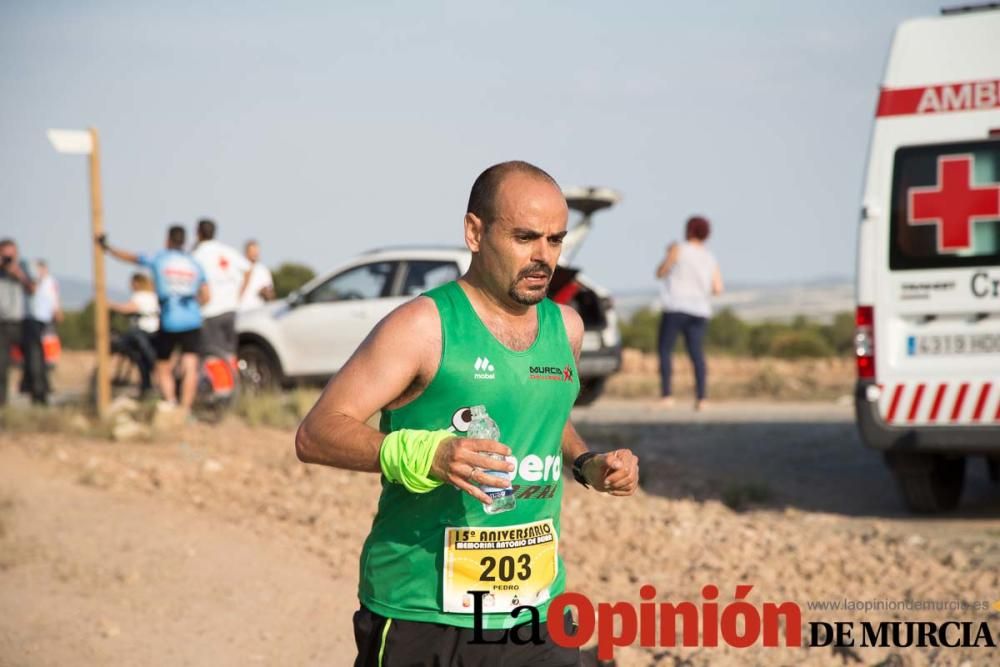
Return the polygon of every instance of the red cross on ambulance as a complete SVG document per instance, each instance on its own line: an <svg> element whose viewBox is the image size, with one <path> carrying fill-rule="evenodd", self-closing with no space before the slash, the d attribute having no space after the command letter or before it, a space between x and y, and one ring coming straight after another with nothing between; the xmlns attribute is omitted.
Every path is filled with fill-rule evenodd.
<svg viewBox="0 0 1000 667"><path fill-rule="evenodd" d="M1000 218L1000 183L992 183L981 186L973 186L972 179L974 156L970 154L944 155L938 158L936 184L928 187L912 187L908 189L908 223L912 225L935 225L937 229L937 249L939 254L956 252L970 249L972 244L972 226L974 222Z"/></svg>

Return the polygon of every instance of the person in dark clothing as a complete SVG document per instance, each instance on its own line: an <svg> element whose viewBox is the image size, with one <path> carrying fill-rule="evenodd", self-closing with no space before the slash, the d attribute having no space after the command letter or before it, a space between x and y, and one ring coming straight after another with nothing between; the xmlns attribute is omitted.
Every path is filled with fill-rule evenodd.
<svg viewBox="0 0 1000 667"><path fill-rule="evenodd" d="M155 366L156 356L152 341L159 329L159 303L151 278L139 272L133 274L130 282L132 291L130 301L123 303L109 303L110 310L130 316L130 328L116 342L114 351L119 352L132 360L139 369L141 382L140 393L145 397L152 389L152 374Z"/></svg>
<svg viewBox="0 0 1000 667"><path fill-rule="evenodd" d="M23 372L28 374L28 386L32 389L32 401L44 403L47 396L44 379L44 360L42 356L41 338L33 336L34 328L25 326L29 313L31 296L36 288L26 261L19 258L17 245L11 238L0 239L0 405L7 404L8 382L8 372L10 365L10 349L13 344L20 344L23 355Z"/></svg>

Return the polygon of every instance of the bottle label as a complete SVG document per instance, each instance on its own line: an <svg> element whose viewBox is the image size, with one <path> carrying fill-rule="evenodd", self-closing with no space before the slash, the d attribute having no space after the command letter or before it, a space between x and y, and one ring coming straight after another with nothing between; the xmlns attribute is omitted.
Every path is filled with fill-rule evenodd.
<svg viewBox="0 0 1000 667"><path fill-rule="evenodd" d="M492 498L501 498L505 496L513 495L513 489L510 487L498 487L482 485L481 490ZM489 475L507 480L511 480L511 473L500 470L484 470L483 472ZM485 452L481 452L491 458L513 464L516 464L514 457L505 457L499 454L494 454Z"/></svg>

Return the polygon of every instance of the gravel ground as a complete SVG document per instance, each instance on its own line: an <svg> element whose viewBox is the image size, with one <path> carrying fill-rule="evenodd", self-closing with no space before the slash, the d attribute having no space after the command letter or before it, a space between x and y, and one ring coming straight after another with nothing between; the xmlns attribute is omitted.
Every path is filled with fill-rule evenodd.
<svg viewBox="0 0 1000 667"><path fill-rule="evenodd" d="M357 557L375 507L379 482L372 476L302 465L294 458L291 433L228 421L218 426L192 425L148 444L113 443L65 435L0 434L0 665L131 664L350 664ZM803 621L956 620L987 621L1000 636L998 612L891 612L809 611L807 602L844 599L996 601L1000 596L1000 490L988 482L983 469L974 466L961 511L954 516L916 519L906 514L880 458L860 445L846 404L718 404L707 414L659 410L650 402L606 401L575 412L574 420L593 448L633 447L642 460L642 491L630 500L605 497L567 483L561 543L571 588L599 601L639 603L639 587L652 584L660 601L701 603L704 584L718 585L720 609L732 601L737 584L752 585L750 603L794 601L802 606ZM617 665L657 665L1000 664L1000 653L986 649L857 648L838 655L829 649L631 648L616 651Z"/></svg>

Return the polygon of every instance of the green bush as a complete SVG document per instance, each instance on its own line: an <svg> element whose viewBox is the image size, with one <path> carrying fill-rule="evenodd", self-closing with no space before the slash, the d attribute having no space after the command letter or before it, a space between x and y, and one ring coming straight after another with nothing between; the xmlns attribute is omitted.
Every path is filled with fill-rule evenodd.
<svg viewBox="0 0 1000 667"><path fill-rule="evenodd" d="M779 335L790 328L789 326L774 322L763 322L751 326L748 337L748 350L752 357L760 357L769 355L774 339Z"/></svg>
<svg viewBox="0 0 1000 667"><path fill-rule="evenodd" d="M790 359L849 355L853 349L854 319L851 313L838 313L830 324L817 324L800 315L788 323L769 321L758 323L745 323L729 309L723 309L709 321L706 338L706 346L711 352L758 357L772 356ZM650 353L657 353L660 312L653 310L640 310L620 326L624 346ZM676 350L683 350L683 341L679 336Z"/></svg>
<svg viewBox="0 0 1000 667"><path fill-rule="evenodd" d="M855 323L855 318L853 314L849 312L843 312L836 315L832 323L821 328L821 333L833 349L837 355L845 356L852 354L854 347Z"/></svg>
<svg viewBox="0 0 1000 667"><path fill-rule="evenodd" d="M636 348L648 353L655 353L658 348L658 331L660 320L660 312L649 309L645 309L636 312L630 320L621 324L621 332L624 347Z"/></svg>
<svg viewBox="0 0 1000 667"><path fill-rule="evenodd" d="M797 330L784 331L775 335L770 342L769 356L787 359L795 359L833 356L834 350L825 338L816 330L809 328L804 328Z"/></svg>
<svg viewBox="0 0 1000 667"><path fill-rule="evenodd" d="M55 326L63 348L73 350L94 349L94 305L91 301L80 311L65 311L63 321Z"/></svg>
<svg viewBox="0 0 1000 667"><path fill-rule="evenodd" d="M79 311L66 311L62 322L56 325L56 330L63 348L73 350L80 350L95 349L95 334L94 329L95 311L94 302L92 301ZM118 313L110 313L110 327L112 332L123 332L130 327L129 317Z"/></svg>
<svg viewBox="0 0 1000 667"><path fill-rule="evenodd" d="M315 276L315 272L309 267L302 264L291 262L286 262L274 269L272 273L276 298L283 298L309 281Z"/></svg>
<svg viewBox="0 0 1000 667"><path fill-rule="evenodd" d="M731 309L727 308L722 310L709 321L706 337L706 347L713 351L719 351L734 354L745 354L749 348L751 326L739 319Z"/></svg>

